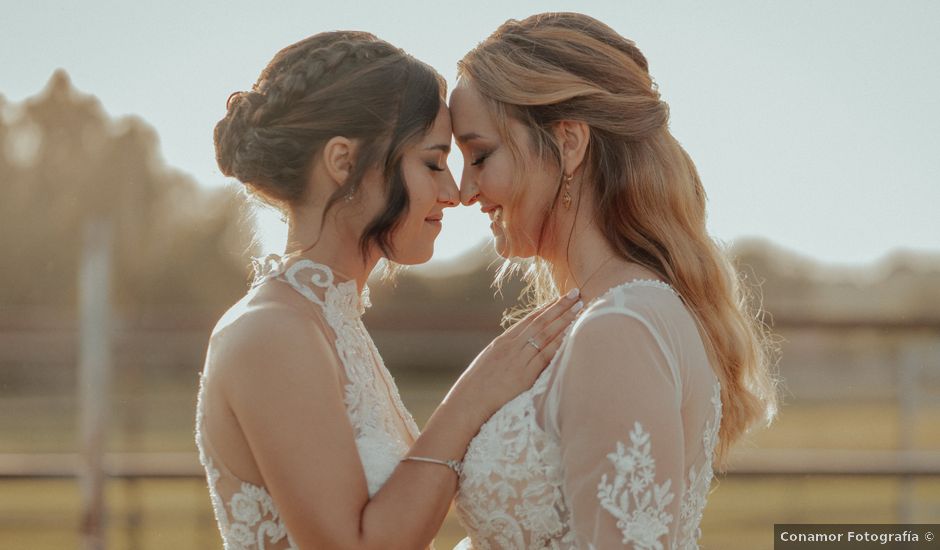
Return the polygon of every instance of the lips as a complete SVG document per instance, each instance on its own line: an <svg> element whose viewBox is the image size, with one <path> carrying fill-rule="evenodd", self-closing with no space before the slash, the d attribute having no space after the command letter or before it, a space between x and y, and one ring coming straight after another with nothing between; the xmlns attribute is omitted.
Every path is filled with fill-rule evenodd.
<svg viewBox="0 0 940 550"><path fill-rule="evenodd" d="M425 218L425 221L430 222L438 222L442 221L443 217L443 214L435 214Z"/></svg>

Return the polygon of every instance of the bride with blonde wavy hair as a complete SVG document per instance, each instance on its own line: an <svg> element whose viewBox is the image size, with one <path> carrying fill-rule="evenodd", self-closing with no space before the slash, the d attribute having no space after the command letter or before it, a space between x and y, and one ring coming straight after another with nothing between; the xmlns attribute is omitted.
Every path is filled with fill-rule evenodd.
<svg viewBox="0 0 940 550"><path fill-rule="evenodd" d="M647 60L634 43L594 18L574 13L549 13L506 22L459 62L459 80L450 100L453 131L465 161L459 189L463 204L477 204L491 217L496 250L507 260L502 273L524 265L535 307L578 287L587 307L569 327L556 357L528 390L499 409L468 446L456 500L457 512L469 535L459 548L697 548L701 520L715 469L724 470L731 445L753 426L774 419L777 403L773 344L747 289L723 250L706 232L706 194L692 160L668 129L669 111L648 71Z"/></svg>

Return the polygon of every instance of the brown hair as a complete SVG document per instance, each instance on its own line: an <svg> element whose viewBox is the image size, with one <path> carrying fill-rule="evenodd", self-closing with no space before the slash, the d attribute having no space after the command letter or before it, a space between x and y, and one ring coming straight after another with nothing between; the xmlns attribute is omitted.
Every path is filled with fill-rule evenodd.
<svg viewBox="0 0 940 550"><path fill-rule="evenodd" d="M366 228L360 240L360 252L364 257L373 243L388 257L393 253L391 236L409 206L408 194L401 168L402 156L408 145L428 131L437 117L446 88L446 82L435 70L399 49L369 33L352 31L337 31L317 34L284 48L274 56L250 91L236 92L229 97L226 116L216 124L214 135L217 162L224 175L237 178L265 202L279 209L303 200L311 164L328 140L337 135L360 141L356 162L349 180L333 193L324 210L324 216L341 198L355 195L365 173L372 168L379 168L384 177L387 206Z"/></svg>
<svg viewBox="0 0 940 550"><path fill-rule="evenodd" d="M668 130L669 111L649 73L647 60L634 43L592 17L575 13L548 13L506 22L458 63L458 75L478 91L494 116L501 135L520 165L524 158L519 144L514 144L508 130L508 119L516 119L526 126L537 158L548 158L559 171L559 193L561 188L561 154L550 130L559 120L581 120L591 128L581 182L592 187L594 219L607 242L621 257L652 270L675 287L699 323L705 345L721 383L723 412L716 454L719 470L724 468L730 446L761 418L769 425L777 411L774 345L759 308L748 300L748 290L721 248L706 232L706 194L692 160ZM557 295L545 262L538 259L527 274L537 305ZM545 222L538 246L544 246Z"/></svg>

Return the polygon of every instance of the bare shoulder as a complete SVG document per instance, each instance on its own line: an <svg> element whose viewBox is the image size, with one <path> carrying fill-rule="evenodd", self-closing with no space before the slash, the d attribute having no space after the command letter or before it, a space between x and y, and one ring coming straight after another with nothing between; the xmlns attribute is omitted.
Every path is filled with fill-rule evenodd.
<svg viewBox="0 0 940 550"><path fill-rule="evenodd" d="M248 294L225 312L214 328L210 337L206 370L226 388L226 392L261 383L268 386L272 380L293 380L300 382L311 377L334 381L338 379L338 359L322 324L312 312L291 301L292 296L274 290Z"/></svg>

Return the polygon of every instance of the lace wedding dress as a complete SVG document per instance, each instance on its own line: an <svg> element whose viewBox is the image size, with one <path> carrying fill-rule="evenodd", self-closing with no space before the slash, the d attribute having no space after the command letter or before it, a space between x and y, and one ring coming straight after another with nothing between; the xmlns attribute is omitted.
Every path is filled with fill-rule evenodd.
<svg viewBox="0 0 940 550"><path fill-rule="evenodd" d="M661 281L635 280L613 288L589 305L567 332L561 348L531 388L505 405L484 424L466 452L456 505L457 515L470 536L456 547L461 550L512 549L627 548L637 550L695 549L700 535L699 525L713 476L712 461L721 419L720 385L710 366L696 323L673 288Z"/></svg>
<svg viewBox="0 0 940 550"><path fill-rule="evenodd" d="M417 425L402 403L395 385L361 319L366 307L370 306L367 287L360 296L355 280L335 283L333 272L327 266L303 259L288 265L279 256L271 255L255 263L256 275L251 290L273 279L284 282L321 308L325 321L333 332L336 352L344 368L346 409L356 437L356 444L367 481L369 496L373 496L389 477L418 435ZM292 550L297 549L270 495L265 488L240 480L225 467L223 458L216 454L206 434L206 388L212 377L202 373L197 404L195 437L201 463L205 467L211 501L226 550Z"/></svg>

